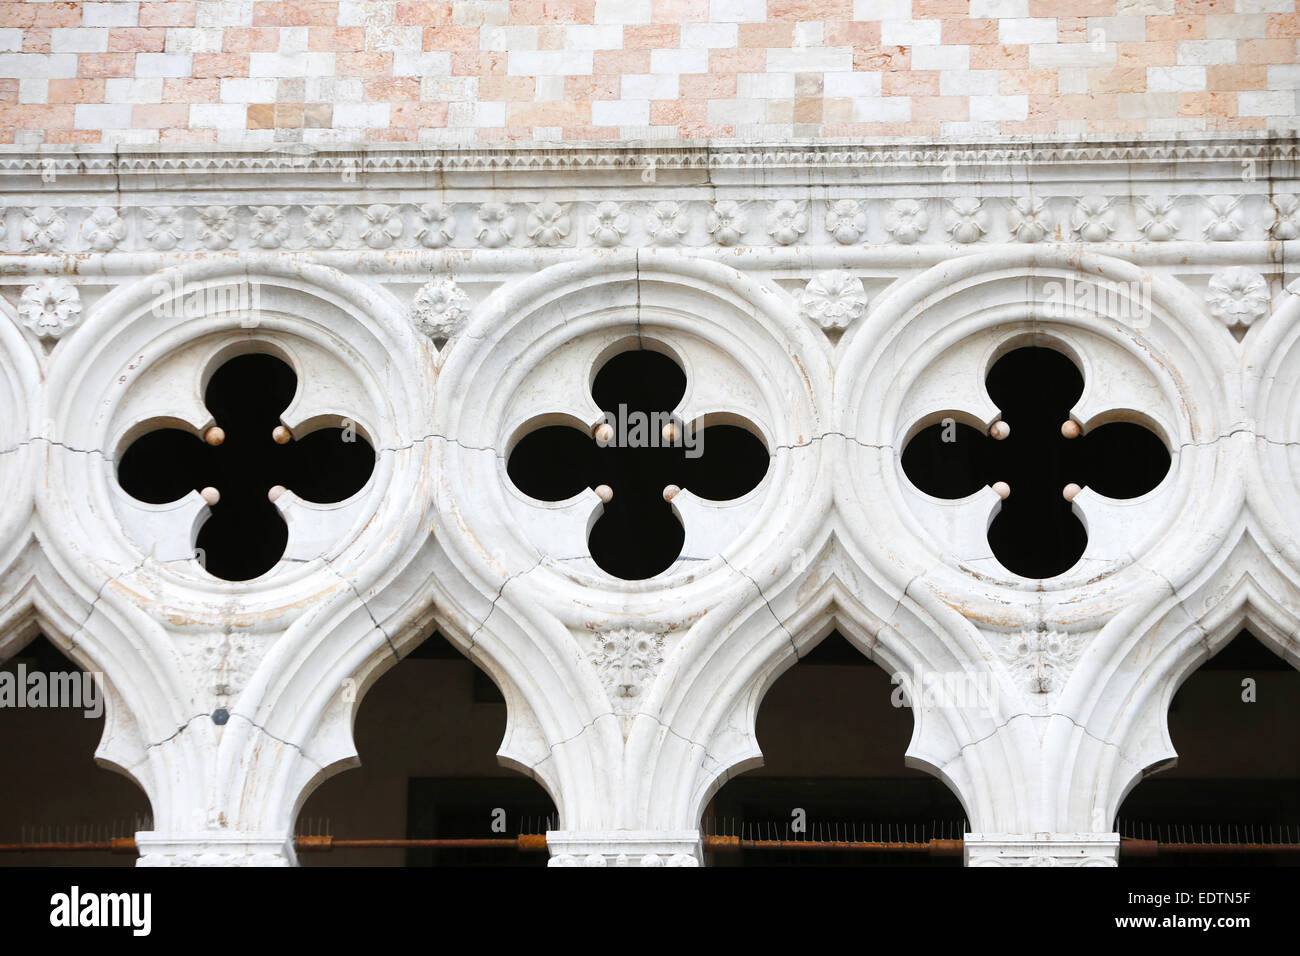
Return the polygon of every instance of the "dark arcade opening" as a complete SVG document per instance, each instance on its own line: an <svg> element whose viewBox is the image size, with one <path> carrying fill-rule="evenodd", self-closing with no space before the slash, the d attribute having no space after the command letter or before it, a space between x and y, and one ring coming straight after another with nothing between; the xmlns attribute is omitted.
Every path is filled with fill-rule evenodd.
<svg viewBox="0 0 1300 956"><path fill-rule="evenodd" d="M505 700L493 680L436 631L379 680L363 700L353 731L362 766L344 772L323 783L306 801L298 816L297 833L307 835L328 834L339 839L498 839L543 833L559 823L553 800L536 781L501 766L495 757L506 728ZM298 853L303 866L545 866L548 854L498 848L366 849Z"/></svg>
<svg viewBox="0 0 1300 956"><path fill-rule="evenodd" d="M1249 843L1300 843L1300 749L1294 739L1300 721L1300 672L1244 629L1230 643L1188 677L1175 694L1168 715L1171 741L1178 754L1177 766L1149 775L1130 792L1119 811L1117 826L1122 835L1133 839L1196 844ZM1234 853L1207 848L1207 852L1147 855L1121 854L1122 866L1300 866L1300 854L1276 852Z"/></svg>
<svg viewBox="0 0 1300 956"><path fill-rule="evenodd" d="M7 699L0 709L0 779L0 844L97 843L117 838L133 838L136 831L152 829L149 799L133 782L117 772L97 765L94 756L105 726L102 688L98 693L99 707L87 707L84 681L78 706L50 706L54 697L47 694L44 707L19 707ZM45 674L47 689L51 687L50 675L83 674L45 637L40 635L0 665L0 673L10 674L11 688L17 687L18 677ZM137 862L136 852L80 851L0 852L0 867L57 866L131 867ZM61 694L57 703L70 704Z"/></svg>
<svg viewBox="0 0 1300 956"><path fill-rule="evenodd" d="M932 839L961 840L966 818L960 802L943 782L924 772L906 767L903 758L913 732L913 712L904 705L889 675L835 630L777 680L764 696L757 718L757 735L765 765L731 779L719 789L702 816L704 833L762 840L925 842ZM919 853L884 853L835 850L753 850L709 853L709 866L856 866L961 866L962 856L940 857Z"/></svg>

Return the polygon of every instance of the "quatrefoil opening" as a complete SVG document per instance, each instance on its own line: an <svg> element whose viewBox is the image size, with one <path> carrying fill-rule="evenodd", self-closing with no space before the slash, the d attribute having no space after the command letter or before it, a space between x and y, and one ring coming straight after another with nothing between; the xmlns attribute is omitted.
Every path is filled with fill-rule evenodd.
<svg viewBox="0 0 1300 956"><path fill-rule="evenodd" d="M605 572L630 581L653 577L669 568L681 555L686 531L670 499L682 488L702 499L727 502L751 492L765 477L771 457L752 424L731 416L684 422L673 413L686 391L686 374L674 360L657 351L639 349L618 353L602 366L592 381L591 396L606 415L587 431L568 425L542 424L526 432L510 451L506 471L513 484L527 496L544 501L564 501L591 487L603 500L586 541L593 561Z"/></svg>
<svg viewBox="0 0 1300 956"><path fill-rule="evenodd" d="M272 498L277 489L288 489L305 501L324 504L342 502L366 485L375 466L375 453L369 442L349 422L294 435L279 417L292 401L297 388L297 376L283 360L269 354L246 354L226 361L212 374L203 398L215 424L200 437L169 422L144 423L145 433L131 443L118 462L118 482L129 495L147 504L167 504L201 489L215 489L219 496L196 533L196 555L208 573L231 582L256 578L273 568L285 552L289 530Z"/></svg>
<svg viewBox="0 0 1300 956"><path fill-rule="evenodd" d="M1082 487L1109 498L1132 499L1147 494L1163 481L1172 461L1167 447L1153 430L1135 421L1107 421L1084 431L1070 413L1084 391L1084 377L1070 359L1055 349L1035 346L1014 349L995 361L984 384L1010 434L999 441L996 423L990 435L960 420L964 414L955 410L918 431L905 446L901 459L903 471L914 487L937 498L962 499L987 486L1009 491L988 527L988 542L995 557L1005 568L1025 578L1050 578L1067 572L1083 556L1089 537L1073 500Z"/></svg>

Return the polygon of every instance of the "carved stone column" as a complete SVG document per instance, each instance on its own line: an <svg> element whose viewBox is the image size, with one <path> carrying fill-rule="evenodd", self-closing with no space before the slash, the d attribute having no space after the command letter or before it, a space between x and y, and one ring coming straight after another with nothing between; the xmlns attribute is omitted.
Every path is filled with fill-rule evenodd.
<svg viewBox="0 0 1300 956"><path fill-rule="evenodd" d="M141 857L136 865L143 867L174 866L230 866L285 867L297 864L291 835L281 834L244 833L213 830L194 833L165 833L145 831L136 834L136 844Z"/></svg>
<svg viewBox="0 0 1300 956"><path fill-rule="evenodd" d="M698 830L660 831L613 830L589 832L569 831L550 831L546 836L551 854L548 866L695 867L702 865L702 844Z"/></svg>
<svg viewBox="0 0 1300 956"><path fill-rule="evenodd" d="M985 833L967 833L965 837L964 858L966 866L977 867L1022 866L1047 867L1067 866L1086 867L1112 867L1117 865L1120 840L1120 833L1042 833L1027 834Z"/></svg>

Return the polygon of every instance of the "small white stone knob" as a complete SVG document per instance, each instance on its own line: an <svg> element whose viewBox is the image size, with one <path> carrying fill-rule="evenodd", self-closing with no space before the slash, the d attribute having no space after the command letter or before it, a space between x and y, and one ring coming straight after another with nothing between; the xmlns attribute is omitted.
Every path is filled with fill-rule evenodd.
<svg viewBox="0 0 1300 956"><path fill-rule="evenodd" d="M607 444L613 440L614 436L614 428L607 422L603 422L597 426L594 432L595 439L602 444Z"/></svg>
<svg viewBox="0 0 1300 956"><path fill-rule="evenodd" d="M996 440L1005 440L1009 435L1011 430L1009 424L1004 421L997 421L990 427L990 436Z"/></svg>
<svg viewBox="0 0 1300 956"><path fill-rule="evenodd" d="M268 493L268 500L273 503L277 501L279 497L287 491L286 487L281 485L276 485L271 488Z"/></svg>
<svg viewBox="0 0 1300 956"><path fill-rule="evenodd" d="M1066 501L1072 501L1080 494L1082 490L1081 486L1075 483L1068 483L1063 490L1063 496Z"/></svg>
<svg viewBox="0 0 1300 956"><path fill-rule="evenodd" d="M602 502L609 503L613 497L613 491L611 487L602 483L594 489L595 493Z"/></svg>
<svg viewBox="0 0 1300 956"><path fill-rule="evenodd" d="M214 506L220 501L220 492L214 487L209 486L201 489L200 494L204 501L210 506Z"/></svg>
<svg viewBox="0 0 1300 956"><path fill-rule="evenodd" d="M1061 426L1061 434L1068 439L1073 439L1079 436L1080 432L1079 425L1072 420L1067 420Z"/></svg>
<svg viewBox="0 0 1300 956"><path fill-rule="evenodd" d="M211 446L219 446L224 442L226 435L223 429L218 426L212 426L204 433L204 441Z"/></svg>
<svg viewBox="0 0 1300 956"><path fill-rule="evenodd" d="M680 493L681 489L680 487L674 484L668 484L663 491L663 497L665 501L671 501Z"/></svg>
<svg viewBox="0 0 1300 956"><path fill-rule="evenodd" d="M1011 492L1009 485L1003 481L997 481L990 487L997 496L1004 500L1008 498Z"/></svg>
<svg viewBox="0 0 1300 956"><path fill-rule="evenodd" d="M670 445L676 443L680 434L680 430L675 422L668 422L662 427L661 434L664 442Z"/></svg>
<svg viewBox="0 0 1300 956"><path fill-rule="evenodd" d="M282 425L278 425L273 429L272 436L274 441L278 444L285 444L292 440L292 434L288 428Z"/></svg>

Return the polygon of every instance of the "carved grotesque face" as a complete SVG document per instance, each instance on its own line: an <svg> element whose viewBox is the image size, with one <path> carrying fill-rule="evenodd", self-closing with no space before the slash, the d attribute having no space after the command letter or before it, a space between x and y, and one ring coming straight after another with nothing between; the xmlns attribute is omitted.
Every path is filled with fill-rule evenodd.
<svg viewBox="0 0 1300 956"><path fill-rule="evenodd" d="M641 693L657 659L659 644L654 635L633 631L614 631L605 636L597 659L600 668L616 701L627 703Z"/></svg>

